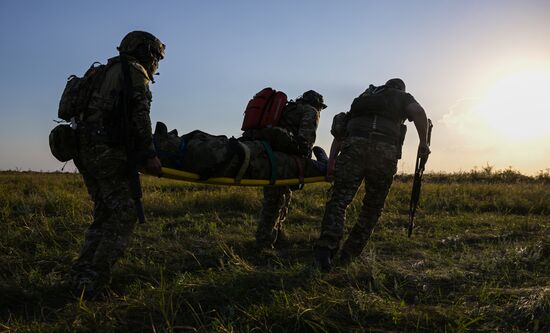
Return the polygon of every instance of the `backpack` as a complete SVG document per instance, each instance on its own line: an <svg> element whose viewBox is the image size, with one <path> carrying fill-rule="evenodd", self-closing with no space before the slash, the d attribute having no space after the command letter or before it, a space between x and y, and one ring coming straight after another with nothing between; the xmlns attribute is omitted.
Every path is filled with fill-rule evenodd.
<svg viewBox="0 0 550 333"><path fill-rule="evenodd" d="M368 88L360 95L360 97L367 96L371 96L379 93L386 89L386 87L385 85L379 86L375 86L372 84L370 84Z"/></svg>
<svg viewBox="0 0 550 333"><path fill-rule="evenodd" d="M61 97L58 110L58 117L66 121L70 121L72 117L76 117L86 112L92 93L98 89L105 76L108 66L95 61L86 72L82 78L75 75L69 76Z"/></svg>
<svg viewBox="0 0 550 333"><path fill-rule="evenodd" d="M72 122L72 118L78 117L86 111L93 92L98 89L105 76L105 74L109 65L103 65L95 61L86 72L82 78L72 74L68 79L60 100L58 111L58 117L68 122ZM61 162L66 162L76 157L78 149L77 146L77 137L75 131L71 125L67 124L59 124L49 133L49 144L52 155Z"/></svg>
<svg viewBox="0 0 550 333"><path fill-rule="evenodd" d="M287 103L287 95L284 93L268 87L255 94L253 98L249 102L244 112L244 117L241 129L244 131L254 129L269 128L277 125L281 117L283 110Z"/></svg>

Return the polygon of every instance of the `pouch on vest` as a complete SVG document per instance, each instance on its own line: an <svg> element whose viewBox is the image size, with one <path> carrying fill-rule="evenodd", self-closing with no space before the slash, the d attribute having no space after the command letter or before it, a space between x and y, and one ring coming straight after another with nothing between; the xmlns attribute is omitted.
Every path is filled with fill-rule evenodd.
<svg viewBox="0 0 550 333"><path fill-rule="evenodd" d="M287 97L285 93L269 88L265 88L256 94L249 102L244 112L244 116L243 123L241 128L243 131L247 130L273 127L277 125L281 117L284 108L287 103Z"/></svg>
<svg viewBox="0 0 550 333"><path fill-rule="evenodd" d="M76 157L77 155L77 139L75 131L71 128L69 124L60 124L55 127L49 134L49 144L51 152L54 157L61 162L66 162Z"/></svg>

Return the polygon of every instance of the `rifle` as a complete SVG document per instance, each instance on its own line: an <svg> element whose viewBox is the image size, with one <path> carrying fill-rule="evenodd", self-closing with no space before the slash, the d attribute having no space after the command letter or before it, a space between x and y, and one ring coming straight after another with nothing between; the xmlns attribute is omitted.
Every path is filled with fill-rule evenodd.
<svg viewBox="0 0 550 333"><path fill-rule="evenodd" d="M133 140L131 141L129 101L133 91L129 68L128 60L125 55L120 55L120 59L124 82L120 108L119 107L121 121L120 125L127 157L127 167L129 187L135 207L139 222L141 224L145 223L145 219L144 212L141 200L142 198L142 191L139 174L137 166L138 160Z"/></svg>
<svg viewBox="0 0 550 333"><path fill-rule="evenodd" d="M425 165L427 161L427 157L423 158L420 157L420 151L417 152L415 170L411 198L409 208L409 216L408 233L408 237L411 237L414 226L414 217L419 201L420 196L421 184L423 173L425 169ZM428 118L428 128L427 143L430 147L431 134L433 126L432 121Z"/></svg>

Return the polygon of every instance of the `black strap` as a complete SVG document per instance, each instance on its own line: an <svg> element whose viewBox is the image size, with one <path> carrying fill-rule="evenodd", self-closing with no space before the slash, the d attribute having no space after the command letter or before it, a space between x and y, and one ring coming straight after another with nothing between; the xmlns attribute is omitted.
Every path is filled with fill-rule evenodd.
<svg viewBox="0 0 550 333"><path fill-rule="evenodd" d="M133 140L130 139L131 132L130 127L130 102L133 92L133 88L131 79L128 59L124 55L120 55L121 66L123 77L123 86L120 111L121 123L121 130L123 137L123 142L125 147L128 160L128 167L129 185L138 218L140 223L145 223L145 218L143 208L141 201L142 195L142 191L138 172L136 164L136 153Z"/></svg>

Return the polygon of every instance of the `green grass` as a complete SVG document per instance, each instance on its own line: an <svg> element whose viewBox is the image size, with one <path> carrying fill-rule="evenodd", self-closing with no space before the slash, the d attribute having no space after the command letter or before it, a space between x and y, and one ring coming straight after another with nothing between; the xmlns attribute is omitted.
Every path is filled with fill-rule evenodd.
<svg viewBox="0 0 550 333"><path fill-rule="evenodd" d="M406 237L407 211L411 185L409 176L401 175L393 185L380 223L362 256L346 268L338 267L330 274L321 274L312 267L312 248L319 231L328 184L310 185L295 194L287 225L290 243L276 250L258 251L254 246L255 220L260 209L261 188L207 186L143 177L147 224L138 226L126 254L115 268L111 293L103 299L84 301L72 296L63 283L63 277L78 253L86 227L91 221L91 204L79 175L14 172L0 172L0 332L383 332L548 332L550 328L550 187L547 173L531 178L512 172L484 172L427 176L416 220L418 226L412 238ZM359 213L362 189L348 210L348 229Z"/></svg>

